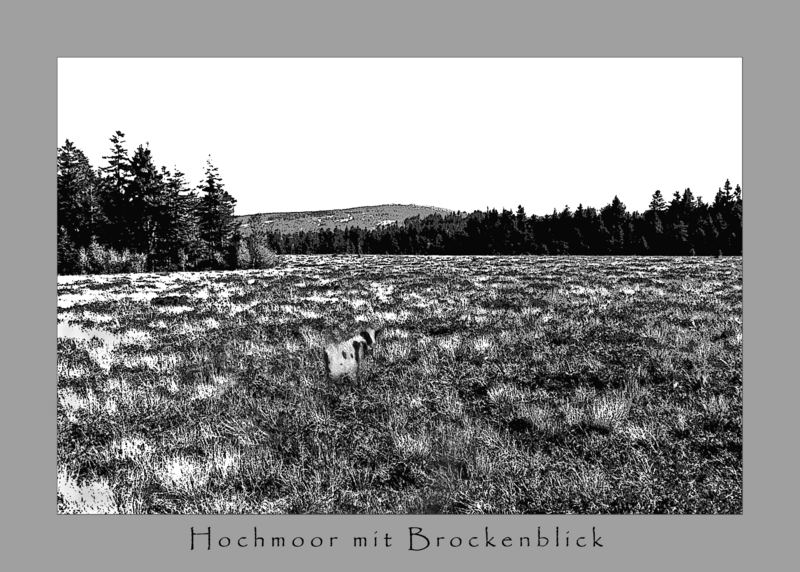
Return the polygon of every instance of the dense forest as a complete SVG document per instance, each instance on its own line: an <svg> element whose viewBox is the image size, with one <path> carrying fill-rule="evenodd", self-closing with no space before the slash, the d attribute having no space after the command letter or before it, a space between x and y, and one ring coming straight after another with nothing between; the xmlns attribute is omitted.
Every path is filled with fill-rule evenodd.
<svg viewBox="0 0 800 572"><path fill-rule="evenodd" d="M239 226L234 215L235 199L227 192L217 168L208 159L202 184L190 189L182 172L157 166L148 147L139 145L132 154L127 151L124 134L118 131L112 137L105 167L93 168L84 153L68 140L58 150L57 198L58 210L57 254L58 274L250 268L261 268L275 263L277 254L473 254L604 255L608 254L669 255L742 255L742 189L726 180L709 204L690 190L675 191L668 203L657 189L645 213L630 212L617 196L601 209L580 205L542 216L528 215L521 205L515 210L491 210L407 218L404 222L370 229L350 227L286 234L272 231L263 216L251 217L246 231Z"/></svg>

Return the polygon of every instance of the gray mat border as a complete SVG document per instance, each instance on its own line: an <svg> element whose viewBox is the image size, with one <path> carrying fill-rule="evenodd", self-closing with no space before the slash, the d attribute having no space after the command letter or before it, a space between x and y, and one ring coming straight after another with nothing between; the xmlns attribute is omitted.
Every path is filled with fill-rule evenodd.
<svg viewBox="0 0 800 572"><path fill-rule="evenodd" d="M56 5L32 2L3 8L3 155L11 177L5 190L6 307L10 313L3 332L10 364L5 377L4 445L11 455L5 464L7 507L2 521L11 564L133 570L147 564L161 568L177 565L205 570L228 566L257 569L318 566L403 569L409 566L524 569L589 567L670 570L678 566L739 568L790 560L792 515L786 507L796 448L787 438L797 431L790 423L796 390L786 358L792 354L793 265L779 247L789 244L793 176L785 172L796 148L797 112L796 42L792 23L798 21L786 3L677 2L653 4L614 1L548 3L545 8L531 2L351 2L242 3L154 2L146 0L135 4L78 1ZM690 517L639 516L411 517L68 517L55 515L55 198L56 57L63 56L224 56L705 56L743 57L744 101L746 301L745 368L745 507L744 516ZM255 526L266 533L352 536L387 530L400 539L407 526L420 526L437 534L470 535L488 525L499 534L520 535L537 525L575 530L596 526L606 541L604 550L445 550L414 553L402 549L275 552L271 550L189 551L189 527L211 527L234 536Z"/></svg>

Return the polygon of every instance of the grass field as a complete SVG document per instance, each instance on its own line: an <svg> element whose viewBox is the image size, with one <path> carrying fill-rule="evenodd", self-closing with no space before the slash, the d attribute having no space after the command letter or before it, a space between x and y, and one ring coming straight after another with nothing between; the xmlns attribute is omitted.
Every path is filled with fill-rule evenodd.
<svg viewBox="0 0 800 572"><path fill-rule="evenodd" d="M282 257L281 267L258 271L58 277L58 512L124 513L740 513L742 509L742 258L530 257L295 257ZM359 324L383 324L386 333L365 365L359 385L326 383L319 348L330 333L355 333Z"/></svg>

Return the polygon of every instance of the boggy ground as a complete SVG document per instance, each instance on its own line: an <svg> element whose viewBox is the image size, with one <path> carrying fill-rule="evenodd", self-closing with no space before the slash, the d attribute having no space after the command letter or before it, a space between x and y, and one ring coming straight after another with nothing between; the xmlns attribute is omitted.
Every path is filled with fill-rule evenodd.
<svg viewBox="0 0 800 572"><path fill-rule="evenodd" d="M258 271L60 277L58 284L58 512L191 513L740 513L742 509L742 258L568 257L486 257L282 256L280 267ZM319 348L329 333L355 331L359 324L382 324L386 331L363 370L360 385L326 383Z"/></svg>

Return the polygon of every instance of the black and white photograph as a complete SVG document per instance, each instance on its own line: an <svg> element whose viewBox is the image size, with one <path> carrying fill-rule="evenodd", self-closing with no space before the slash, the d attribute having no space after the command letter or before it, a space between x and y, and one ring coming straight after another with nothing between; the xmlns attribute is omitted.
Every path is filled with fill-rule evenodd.
<svg viewBox="0 0 800 572"><path fill-rule="evenodd" d="M56 473L58 514L239 515L303 514L308 515L740 515L743 511L743 322L742 58L101 58L59 57L57 64L57 342Z"/></svg>

